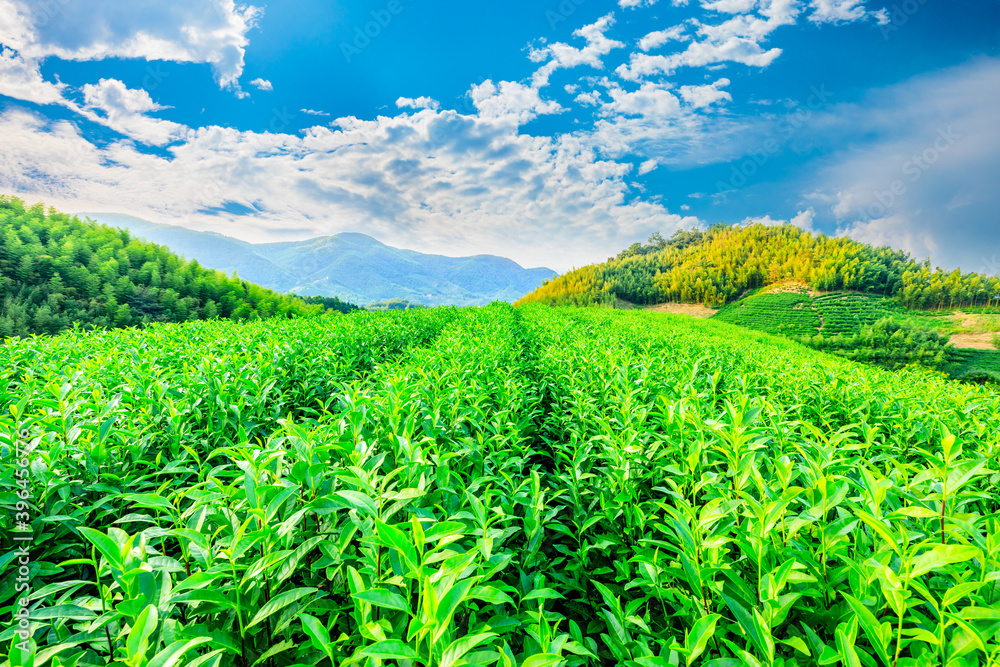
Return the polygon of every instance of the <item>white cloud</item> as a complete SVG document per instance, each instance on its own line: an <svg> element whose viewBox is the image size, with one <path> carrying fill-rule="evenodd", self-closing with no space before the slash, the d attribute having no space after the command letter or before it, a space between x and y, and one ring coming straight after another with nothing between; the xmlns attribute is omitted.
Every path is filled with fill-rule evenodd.
<svg viewBox="0 0 1000 667"><path fill-rule="evenodd" d="M329 127L313 127L303 135L259 134L218 127L199 128L159 156L141 152L125 141L98 148L86 141L72 123L48 120L13 107L0 115L0 188L71 210L122 211L157 221L186 224L255 241L305 238L344 231L364 231L403 247L454 254L491 252L510 256L525 265L551 265L558 270L607 257L607 248L622 246L634 237L700 224L697 218L672 214L659 204L634 199L625 180L632 165L598 159L589 144L572 135L556 138L524 136L506 119L489 120L447 111L428 110L368 121L342 117ZM211 213L233 202L262 210L253 218ZM560 255L552 255L553 242L561 248Z"/></svg>
<svg viewBox="0 0 1000 667"><path fill-rule="evenodd" d="M643 175L649 173L656 169L658 165L657 161L653 159L642 162L639 167L638 174Z"/></svg>
<svg viewBox="0 0 1000 667"><path fill-rule="evenodd" d="M262 12L253 6L238 6L231 0L173 0L166 2L155 0L93 0L86 2L63 0L0 0L0 31L5 45L18 51L25 60L36 62L51 56L77 61L100 60L113 57L211 64L219 85L239 90L238 82L243 70L247 35Z"/></svg>
<svg viewBox="0 0 1000 667"><path fill-rule="evenodd" d="M749 12L755 8L758 0L702 0L701 4L703 8L715 12L736 14Z"/></svg>
<svg viewBox="0 0 1000 667"><path fill-rule="evenodd" d="M814 208L811 207L803 211L798 212L791 220L791 224L805 231L814 231L813 224L816 214Z"/></svg>
<svg viewBox="0 0 1000 667"><path fill-rule="evenodd" d="M12 49L0 49L0 94L17 99L41 105L56 104L63 104L63 93L66 84L47 82L42 76L38 63L31 61L26 61Z"/></svg>
<svg viewBox="0 0 1000 667"><path fill-rule="evenodd" d="M553 72L559 69L567 69L584 65L597 69L603 69L602 58L613 50L625 46L622 42L608 38L605 33L614 23L613 15L608 14L594 23L576 30L573 34L586 40L587 44L582 49L558 42L531 51L530 56L534 62L546 62L543 66L537 70L533 78L533 83L536 88L544 87L548 82Z"/></svg>
<svg viewBox="0 0 1000 667"><path fill-rule="evenodd" d="M437 110L441 106L438 101L426 96L415 98L411 98L401 97L397 99L396 104L397 108L430 109Z"/></svg>
<svg viewBox="0 0 1000 667"><path fill-rule="evenodd" d="M682 42L689 41L690 37L685 34L685 26L679 25L664 30L656 31L650 33L646 35L639 41L638 45L641 50L645 52L655 49L671 41L678 41Z"/></svg>
<svg viewBox="0 0 1000 667"><path fill-rule="evenodd" d="M167 108L154 102L147 91L128 89L123 82L115 79L102 79L96 84L85 84L82 90L87 107L99 109L112 115L139 114L157 111Z"/></svg>
<svg viewBox="0 0 1000 667"><path fill-rule="evenodd" d="M529 122L539 115L560 113L564 110L558 102L542 100L537 88L517 82L501 81L498 87L490 79L480 84L473 86L469 94L481 117L485 119L511 121L519 125Z"/></svg>
<svg viewBox="0 0 1000 667"><path fill-rule="evenodd" d="M302 108L299 112L309 115L316 116L320 116L327 117L331 115L328 112L310 109Z"/></svg>
<svg viewBox="0 0 1000 667"><path fill-rule="evenodd" d="M985 58L874 91L858 103L837 105L816 115L803 129L806 139L825 156L800 168L800 189L818 202L825 201L841 232L859 240L903 248L920 257L930 255L939 265L977 271L985 249L1000 247L1000 228L996 224L996 211L1000 209L1000 193L995 186L995 175L1000 172L1000 132L994 110L1000 106L1000 59ZM847 141L847 137L877 137L866 141Z"/></svg>
<svg viewBox="0 0 1000 667"><path fill-rule="evenodd" d="M714 84L695 86L682 86L679 91L683 99L691 106L697 108L707 107L718 102L727 101L732 101L731 94L721 89L729 85L731 80L724 78L717 80Z"/></svg>
<svg viewBox="0 0 1000 667"><path fill-rule="evenodd" d="M812 23L843 23L852 22L864 19L868 14L865 6L865 0L812 0L811 5L813 11L809 18Z"/></svg>
<svg viewBox="0 0 1000 667"><path fill-rule="evenodd" d="M641 7L648 7L656 4L657 0L619 0L619 6L623 8L635 9Z"/></svg>
<svg viewBox="0 0 1000 667"><path fill-rule="evenodd" d="M273 91L273 86L271 82L267 80L261 78L257 78L249 82L253 86L260 90L268 92Z"/></svg>
<svg viewBox="0 0 1000 667"><path fill-rule="evenodd" d="M641 84L638 90L629 92L617 86L613 86L608 91L613 101L602 105L602 112L607 115L640 116L647 118L657 118L661 119L676 116L680 110L680 102L669 90L669 85L649 83Z"/></svg>
<svg viewBox="0 0 1000 667"><path fill-rule="evenodd" d="M857 241L878 247L887 246L903 250L918 258L928 257L939 254L941 249L933 230L925 226L915 226L907 216L890 216L868 221L857 221L846 227L839 230L838 235L849 237ZM967 270L975 270L975 266L969 266Z"/></svg>
<svg viewBox="0 0 1000 667"><path fill-rule="evenodd" d="M637 81L656 75L670 75L682 67L703 67L732 62L760 68L767 67L783 52L780 48L765 49L762 45L777 28L794 24L800 11L796 0L762 0L757 14L740 14L718 24L706 24L696 20L692 21L701 40L693 42L682 52L666 55L652 55L645 53L631 53L630 62L617 67L616 72L623 79Z"/></svg>
<svg viewBox="0 0 1000 667"><path fill-rule="evenodd" d="M169 121L150 117L145 114L162 110L166 108L154 102L146 90L136 90L127 88L123 82L115 79L101 79L98 84L85 84L82 89L84 96L84 107L76 110L82 115L90 120L103 124L120 133L149 145L162 145L179 140L186 136L190 130L186 126Z"/></svg>

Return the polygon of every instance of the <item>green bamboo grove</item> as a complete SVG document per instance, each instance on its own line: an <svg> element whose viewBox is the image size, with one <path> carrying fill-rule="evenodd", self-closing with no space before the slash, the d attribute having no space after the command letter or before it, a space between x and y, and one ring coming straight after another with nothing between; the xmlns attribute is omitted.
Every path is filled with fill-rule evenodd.
<svg viewBox="0 0 1000 667"><path fill-rule="evenodd" d="M956 667L1000 664L999 396L982 387L959 385L917 368L889 373L728 324L638 311L580 310L498 304L483 309L426 309L295 320L194 322L10 341L0 349L0 522L6 555L0 557L0 640L8 653L3 666L256 667L327 666L773 666Z"/></svg>

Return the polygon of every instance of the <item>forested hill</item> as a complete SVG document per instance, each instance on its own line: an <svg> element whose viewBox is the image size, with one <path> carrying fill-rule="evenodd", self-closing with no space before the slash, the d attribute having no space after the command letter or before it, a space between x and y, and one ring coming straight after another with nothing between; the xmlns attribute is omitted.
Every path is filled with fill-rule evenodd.
<svg viewBox="0 0 1000 667"><path fill-rule="evenodd" d="M48 214L40 203L27 208L18 198L0 196L0 338L38 333L52 334L78 324L84 327L120 327L148 323L220 318L246 319L317 314L332 304L319 302L309 303L295 296L280 294L181 258L167 248L138 239L127 232L89 222L50 210Z"/></svg>
<svg viewBox="0 0 1000 667"><path fill-rule="evenodd" d="M818 291L852 290L897 298L901 305L917 309L957 308L1000 303L1000 278L931 269L928 261L918 262L906 253L886 247L875 248L846 238L807 233L791 225L774 227L757 224L746 226L716 225L706 231L679 231L668 240L655 233L645 245L638 243L603 264L587 266L555 278L522 299L519 303L538 302L554 305L566 304L581 305L611 304L617 298L639 304L671 302L698 303L717 308L738 298L747 291L785 281L799 281Z"/></svg>

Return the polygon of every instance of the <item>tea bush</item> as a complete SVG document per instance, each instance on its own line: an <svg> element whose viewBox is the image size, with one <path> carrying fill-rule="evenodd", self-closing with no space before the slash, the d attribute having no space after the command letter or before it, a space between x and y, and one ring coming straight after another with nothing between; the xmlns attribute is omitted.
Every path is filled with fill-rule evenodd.
<svg viewBox="0 0 1000 667"><path fill-rule="evenodd" d="M1000 535L996 459L1000 446L1000 398L985 387L957 385L925 370L876 370L729 324L641 312L494 306L482 309L421 309L289 322L206 322L12 342L0 350L0 525L10 552L0 559L0 610L10 622L0 636L10 647L7 665L253 666L340 665L663 666L994 665L1000 655Z"/></svg>

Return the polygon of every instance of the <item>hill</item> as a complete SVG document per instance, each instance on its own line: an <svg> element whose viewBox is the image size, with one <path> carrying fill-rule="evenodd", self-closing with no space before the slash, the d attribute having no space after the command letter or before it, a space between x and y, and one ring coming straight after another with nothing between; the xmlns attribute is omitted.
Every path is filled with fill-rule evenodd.
<svg viewBox="0 0 1000 667"><path fill-rule="evenodd" d="M46 212L42 204L26 207L20 199L0 196L0 338L38 334L53 334L77 324L83 327L121 327L157 322L177 322L200 319L230 318L239 320L317 314L328 308L347 309L349 305L339 301L310 303L291 295L284 295L177 256L171 249L134 237L130 232L82 220L51 210Z"/></svg>
<svg viewBox="0 0 1000 667"><path fill-rule="evenodd" d="M277 291L311 295L334 295L363 304L402 299L425 305L483 305L495 301L515 301L556 275L552 270L543 268L525 269L510 259L489 255L450 257L394 248L364 234L348 233L296 242L252 244L215 233L193 231L181 227L158 224L129 216L101 213L81 214L106 224L126 229L149 240L166 245L201 264L225 271L236 271L241 277Z"/></svg>
<svg viewBox="0 0 1000 667"><path fill-rule="evenodd" d="M982 331L955 323L954 308L994 313L1000 301L1000 278L930 269L929 262L917 262L903 252L884 247L876 248L848 239L809 234L795 227L717 226L705 231L679 232L668 240L654 234L646 245L636 244L603 264L584 267L550 281L520 301L559 305L600 305L618 308L631 304L684 303L719 309L713 318L766 332L787 336L812 347L852 359L893 369L915 363L945 372L953 377L976 382L1000 382L1000 353L982 342L1000 328L1000 318L979 314ZM949 335L976 331L978 350L949 347Z"/></svg>
<svg viewBox="0 0 1000 667"><path fill-rule="evenodd" d="M615 297L639 304L670 302L697 303L717 308L738 299L748 291L788 281L801 282L813 290L828 292L853 291L894 298L904 307L922 310L1000 305L1000 278L956 271L931 270L929 261L918 262L904 252L885 247L877 248L845 238L808 233L790 225L772 227L756 224L745 226L715 226L706 231L678 232L668 241L655 234L646 245L637 244L602 264L583 267L552 280L520 301L571 305L611 304Z"/></svg>

